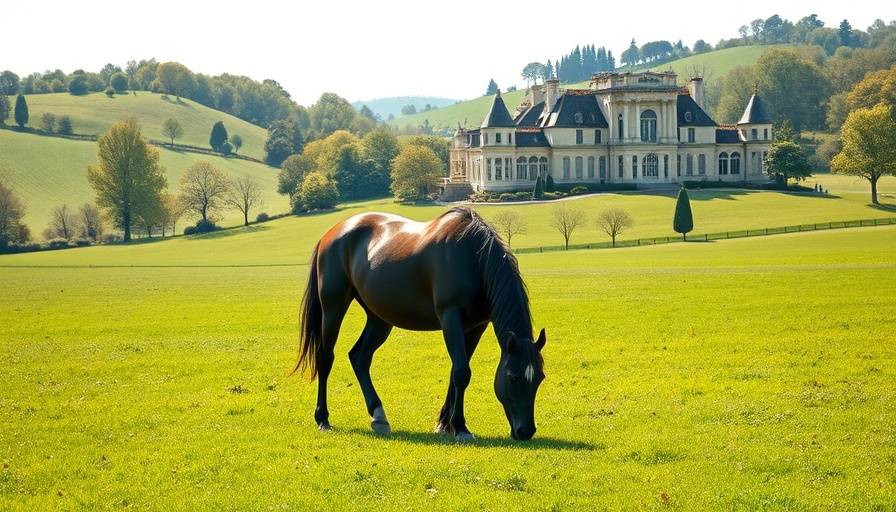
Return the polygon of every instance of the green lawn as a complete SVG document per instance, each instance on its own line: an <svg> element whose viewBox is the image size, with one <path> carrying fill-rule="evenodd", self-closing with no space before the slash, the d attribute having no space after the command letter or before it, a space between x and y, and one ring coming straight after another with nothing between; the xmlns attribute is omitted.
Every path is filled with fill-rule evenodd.
<svg viewBox="0 0 896 512"><path fill-rule="evenodd" d="M190 100L167 95L140 91L135 94L131 92L108 97L102 92L79 96L63 93L28 95L26 99L29 109L29 128L42 129L42 117L44 113L52 113L58 118L67 114L72 120L74 133L97 136L107 132L111 125L132 116L137 118L147 139L167 143L171 141L162 132L163 122L169 118L177 119L184 128L184 136L174 142L208 149L212 126L219 121L223 121L229 136L238 135L243 139L243 146L238 153L261 160L264 156L264 143L267 137L266 130L228 114L208 108Z"/></svg>
<svg viewBox="0 0 896 512"><path fill-rule="evenodd" d="M892 308L896 278L896 226L887 226L633 248L519 255L537 327L547 327L546 378L537 400L538 433L530 443L513 442L491 388L498 347L489 331L475 357L466 417L478 441L460 445L431 432L447 383L449 361L439 334L396 331L376 356L372 372L395 432L388 438L374 437L346 355L363 322L355 307L345 322L329 390L333 433L318 433L312 418L317 385L287 375L295 360L298 309L312 243L337 219L371 205L328 214L286 219L211 236L0 257L0 276L7 291L0 300L0 380L0 510L144 509L185 510L331 509L570 510L714 509L737 510L892 510L896 504L896 419L893 412L896 354ZM435 210L392 206L423 220ZM721 197L702 204L741 200Z"/></svg>

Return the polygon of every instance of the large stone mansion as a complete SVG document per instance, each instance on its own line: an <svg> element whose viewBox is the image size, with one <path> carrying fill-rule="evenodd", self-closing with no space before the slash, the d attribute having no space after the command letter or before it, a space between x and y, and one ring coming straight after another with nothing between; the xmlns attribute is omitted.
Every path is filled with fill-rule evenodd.
<svg viewBox="0 0 896 512"><path fill-rule="evenodd" d="M703 109L703 83L701 78L692 78L685 88L677 84L675 72L609 73L594 74L588 89L560 89L558 80L549 78L544 85L530 88L529 100L517 107L517 116L512 117L499 93L495 96L490 111L478 129L458 129L451 147L450 183L471 185L474 190L493 192L531 190L538 175L551 175L557 185L635 184L641 187L680 183L686 180L760 182L768 179L763 168L763 158L772 145L772 121L759 96L752 96L740 121L731 125L719 125Z"/></svg>

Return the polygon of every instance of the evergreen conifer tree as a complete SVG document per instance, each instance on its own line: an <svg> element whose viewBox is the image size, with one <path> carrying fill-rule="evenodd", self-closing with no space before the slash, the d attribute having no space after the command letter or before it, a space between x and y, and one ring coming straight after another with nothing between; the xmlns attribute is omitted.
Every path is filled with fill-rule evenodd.
<svg viewBox="0 0 896 512"><path fill-rule="evenodd" d="M686 234L693 229L693 217L686 188L682 185L677 198L673 222L673 227L674 231L683 235L683 239L686 240Z"/></svg>
<svg viewBox="0 0 896 512"><path fill-rule="evenodd" d="M218 121L213 126L210 137L209 143L212 149L219 152L221 151L224 144L228 139L228 135L226 129L223 124L223 121Z"/></svg>
<svg viewBox="0 0 896 512"><path fill-rule="evenodd" d="M28 108L25 97L22 93L17 96L14 112L14 118L19 127L22 128L26 125L29 119L29 115Z"/></svg>

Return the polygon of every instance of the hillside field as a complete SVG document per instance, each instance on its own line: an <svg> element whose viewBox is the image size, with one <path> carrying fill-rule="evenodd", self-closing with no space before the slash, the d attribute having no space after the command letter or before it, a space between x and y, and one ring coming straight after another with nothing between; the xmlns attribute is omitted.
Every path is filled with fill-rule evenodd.
<svg viewBox="0 0 896 512"><path fill-rule="evenodd" d="M0 173L26 205L26 212L23 222L31 228L32 238L40 240L42 231L49 225L53 209L64 204L75 210L86 202L95 202L95 195L86 178L87 166L97 165L97 147L95 142L40 136L8 130L0 130ZM179 180L185 170L196 161L208 161L233 178L248 175L255 177L261 185L265 206L250 214L250 221L263 210L271 215L286 213L290 210L288 197L277 194L277 169L251 161L183 151L160 146L160 163L166 170L169 192L176 194L179 189ZM242 224L242 216L237 210L225 212L224 225ZM178 224L178 233L197 219L185 219Z"/></svg>
<svg viewBox="0 0 896 512"><path fill-rule="evenodd" d="M318 215L292 217L207 235L0 257L5 293L0 300L0 380L0 509L13 511L127 508L179 510L265 510L276 509L601 510L889 510L896 504L896 417L893 412L896 321L891 313L896 281L896 225L606 250L571 250L518 255L537 325L547 329L546 375L536 403L537 434L531 442L513 442L491 386L499 349L490 330L473 359L473 380L467 394L467 420L478 440L463 445L431 432L446 389L449 361L439 334L396 330L374 359L372 374L395 432L388 439L372 435L357 384L346 356L364 321L354 305L342 329L330 386L331 433L318 433L313 418L316 384L289 374L296 357L298 309L313 244L336 220L367 209L386 209L424 220L445 209L373 201ZM790 195L773 193L704 197L696 190L691 205L708 220L718 210L755 198L787 211ZM839 214L850 198L809 198L801 215ZM753 217L766 224L779 217L754 208ZM499 206L476 207L487 218ZM515 205L522 212L546 205ZM574 200L583 206L602 197Z"/></svg>

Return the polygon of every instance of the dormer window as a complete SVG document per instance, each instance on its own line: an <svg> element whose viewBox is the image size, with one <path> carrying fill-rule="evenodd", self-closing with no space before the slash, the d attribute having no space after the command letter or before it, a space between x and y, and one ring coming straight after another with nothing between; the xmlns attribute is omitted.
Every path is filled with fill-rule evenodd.
<svg viewBox="0 0 896 512"><path fill-rule="evenodd" d="M583 115L581 112L577 112L574 117L575 117L575 122L578 124L582 124L583 122Z"/></svg>
<svg viewBox="0 0 896 512"><path fill-rule="evenodd" d="M688 111L684 113L685 122L691 123L692 121L692 112Z"/></svg>

